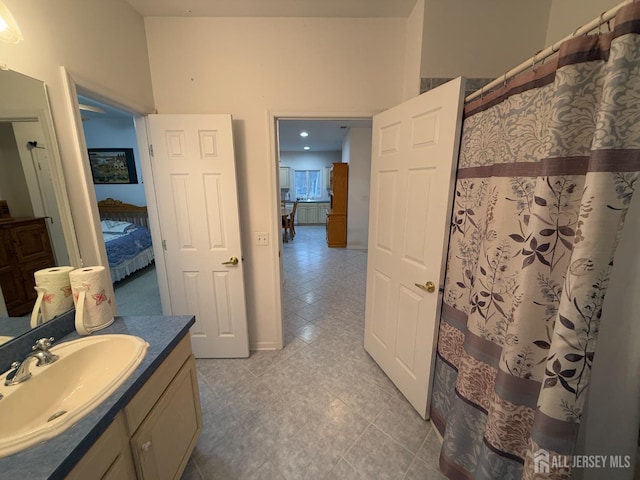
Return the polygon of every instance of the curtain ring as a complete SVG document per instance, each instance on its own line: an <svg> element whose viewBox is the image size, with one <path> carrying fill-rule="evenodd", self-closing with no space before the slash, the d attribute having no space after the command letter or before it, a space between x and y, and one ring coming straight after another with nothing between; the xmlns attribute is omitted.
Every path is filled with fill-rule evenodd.
<svg viewBox="0 0 640 480"><path fill-rule="evenodd" d="M598 35L602 35L602 26L604 22L603 17L604 19L604 14L607 12L602 12L599 18L598 27Z"/></svg>
<svg viewBox="0 0 640 480"><path fill-rule="evenodd" d="M503 88L506 88L507 84L507 72L505 72L504 77L503 84Z"/></svg>

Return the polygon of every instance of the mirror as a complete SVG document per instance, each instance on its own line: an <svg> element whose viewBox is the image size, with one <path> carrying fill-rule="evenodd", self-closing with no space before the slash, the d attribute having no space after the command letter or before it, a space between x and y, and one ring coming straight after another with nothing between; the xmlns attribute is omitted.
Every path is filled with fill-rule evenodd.
<svg viewBox="0 0 640 480"><path fill-rule="evenodd" d="M44 83L40 81L10 70L0 70L0 344L20 336L30 329L30 313L36 298L33 277L34 271L53 266L70 265L77 256L69 253L77 250L72 236L73 228L53 125ZM48 239L51 249L45 248Z"/></svg>

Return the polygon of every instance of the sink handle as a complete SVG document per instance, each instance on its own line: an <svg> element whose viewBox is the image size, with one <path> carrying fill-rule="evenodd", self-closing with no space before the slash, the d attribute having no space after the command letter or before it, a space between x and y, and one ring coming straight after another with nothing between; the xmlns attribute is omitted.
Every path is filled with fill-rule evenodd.
<svg viewBox="0 0 640 480"><path fill-rule="evenodd" d="M54 340L54 337L51 337L47 338L41 338L36 341L35 345L32 346L32 350L35 351L37 350L46 351L51 347Z"/></svg>
<svg viewBox="0 0 640 480"><path fill-rule="evenodd" d="M53 363L59 359L59 356L52 353L49 350L55 338L51 337L49 338L44 338L38 339L32 347L32 349L35 353L32 354L37 360L36 366L49 365Z"/></svg>

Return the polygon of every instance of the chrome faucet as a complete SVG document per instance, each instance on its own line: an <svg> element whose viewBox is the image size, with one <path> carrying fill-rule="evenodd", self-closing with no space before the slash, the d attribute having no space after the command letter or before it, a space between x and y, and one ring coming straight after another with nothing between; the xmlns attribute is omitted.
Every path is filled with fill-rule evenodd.
<svg viewBox="0 0 640 480"><path fill-rule="evenodd" d="M28 380L32 375L29 369L33 359L36 361L36 366L48 365L54 363L59 357L49 351L54 339L54 337L38 339L36 343L32 348L32 352L26 355L22 362L14 362L11 366L13 370L7 375L5 382L5 386L13 386Z"/></svg>

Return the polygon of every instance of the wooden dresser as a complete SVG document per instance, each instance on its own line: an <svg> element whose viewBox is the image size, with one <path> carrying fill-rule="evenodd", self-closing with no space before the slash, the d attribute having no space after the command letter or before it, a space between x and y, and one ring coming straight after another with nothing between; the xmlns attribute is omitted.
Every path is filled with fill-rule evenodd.
<svg viewBox="0 0 640 480"><path fill-rule="evenodd" d="M55 261L51 245L45 218L14 218L0 220L0 284L9 316L13 317L25 315L31 311L37 296L34 287L34 271L55 266Z"/></svg>
<svg viewBox="0 0 640 480"><path fill-rule="evenodd" d="M345 163L333 163L330 173L330 180L329 184L330 196L330 207L327 216L327 242L329 247L335 247L342 248L346 247L347 239L347 209L348 187L348 169L349 165Z"/></svg>

